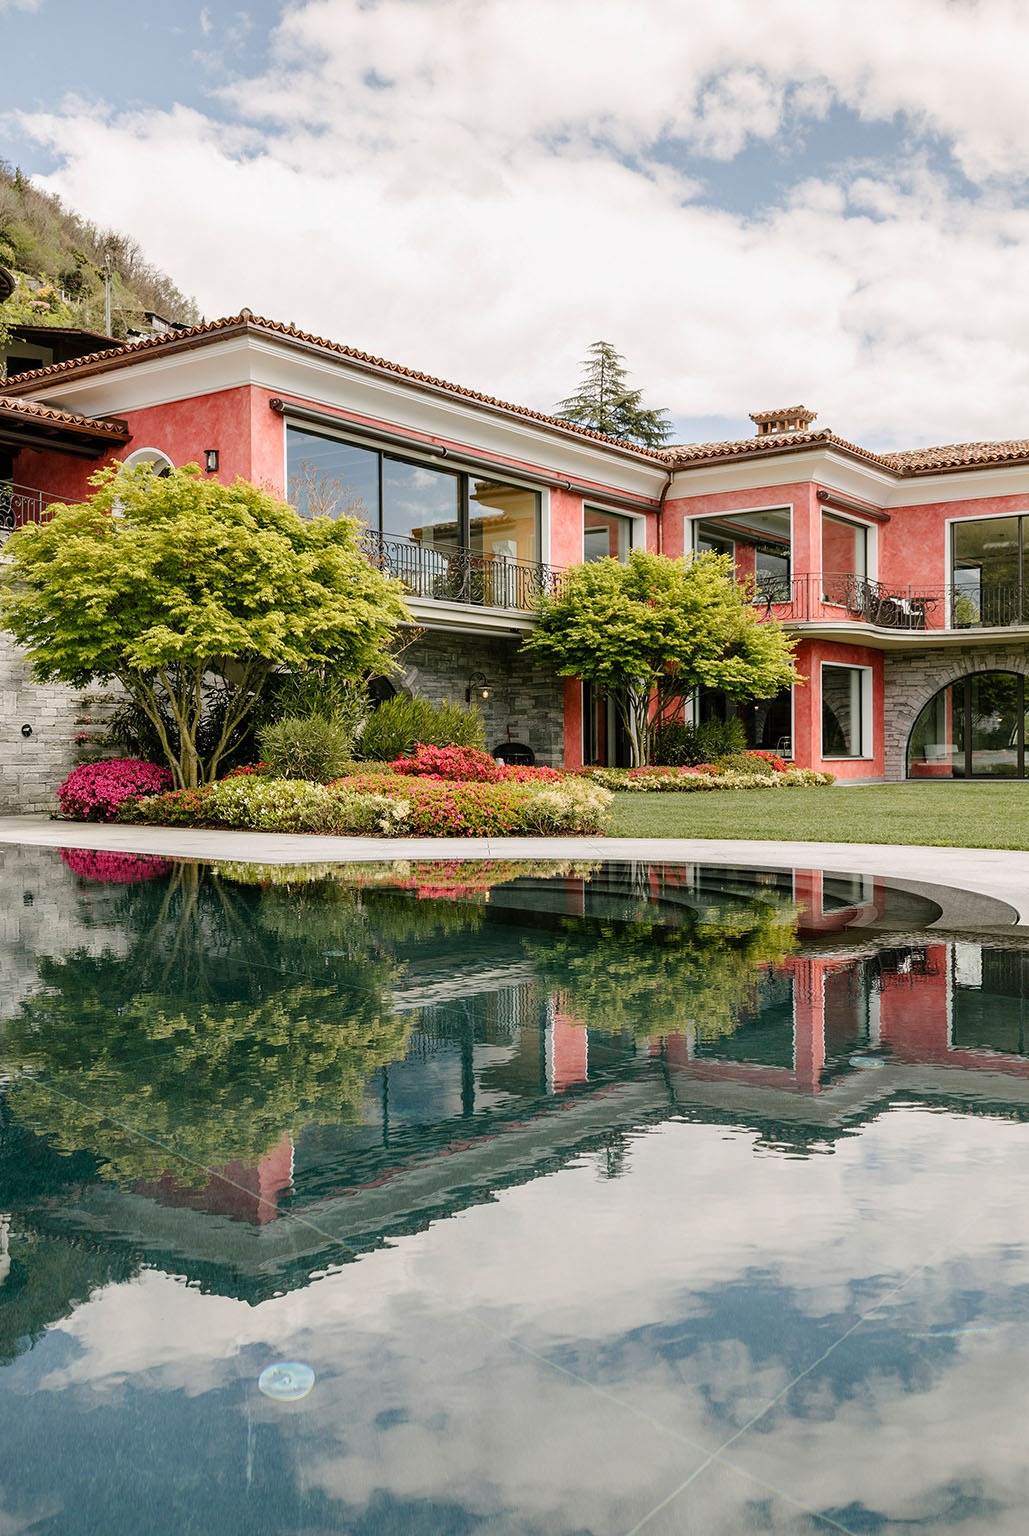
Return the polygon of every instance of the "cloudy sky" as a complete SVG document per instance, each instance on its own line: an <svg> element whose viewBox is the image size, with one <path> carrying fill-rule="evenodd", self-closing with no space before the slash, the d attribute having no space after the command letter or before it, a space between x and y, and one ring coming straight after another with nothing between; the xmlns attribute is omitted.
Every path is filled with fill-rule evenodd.
<svg viewBox="0 0 1029 1536"><path fill-rule="evenodd" d="M564 0L262 0L253 4L100 0L0 0L6 70L0 152L94 221L130 232L210 318L243 307L544 410L573 388L585 346L602 336L623 352L649 403L668 407L683 438L750 434L747 411L802 401L819 412L819 424L874 447L1029 435L1029 283L1029 91L1029 5L1010 0Z"/></svg>

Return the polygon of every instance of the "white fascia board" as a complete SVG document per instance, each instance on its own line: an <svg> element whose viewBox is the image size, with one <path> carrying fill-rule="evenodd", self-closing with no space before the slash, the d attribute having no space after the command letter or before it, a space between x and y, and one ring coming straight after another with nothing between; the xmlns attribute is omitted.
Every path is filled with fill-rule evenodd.
<svg viewBox="0 0 1029 1536"><path fill-rule="evenodd" d="M702 469L678 471L673 479L667 499L717 494L740 490L748 491L812 481L835 492L882 507L896 481L888 473L853 461L826 448L814 448L806 451L713 464Z"/></svg>
<svg viewBox="0 0 1029 1536"><path fill-rule="evenodd" d="M1029 465L1023 464L918 476L895 485L889 507L917 506L947 502L964 502L987 498L1010 496L1029 497Z"/></svg>
<svg viewBox="0 0 1029 1536"><path fill-rule="evenodd" d="M534 616L519 610L509 610L481 607L433 599L421 599L408 595L405 600L419 627L458 633L521 636L532 631L536 623Z"/></svg>
<svg viewBox="0 0 1029 1536"><path fill-rule="evenodd" d="M87 415L114 415L248 385L319 408L355 413L387 427L464 446L470 454L509 459L544 470L554 477L594 482L599 488L657 500L663 489L667 473L662 466L637 461L574 435L556 434L517 416L384 372L380 372L329 354L306 352L273 337L251 334L212 341L196 348L127 361L124 366L86 377L58 379L36 391L35 397Z"/></svg>

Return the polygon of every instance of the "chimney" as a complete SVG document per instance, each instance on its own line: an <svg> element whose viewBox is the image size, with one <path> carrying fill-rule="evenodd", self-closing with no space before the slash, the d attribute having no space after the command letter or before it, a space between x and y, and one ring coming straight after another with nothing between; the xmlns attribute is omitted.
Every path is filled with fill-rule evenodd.
<svg viewBox="0 0 1029 1536"><path fill-rule="evenodd" d="M793 407L750 413L750 419L756 424L758 436L763 437L768 435L805 432L816 417L816 413L810 411L803 406L798 405Z"/></svg>

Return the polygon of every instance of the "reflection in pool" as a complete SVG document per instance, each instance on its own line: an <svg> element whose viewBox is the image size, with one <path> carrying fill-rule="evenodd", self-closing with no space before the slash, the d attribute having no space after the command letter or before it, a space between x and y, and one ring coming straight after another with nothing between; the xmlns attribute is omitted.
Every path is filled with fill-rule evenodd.
<svg viewBox="0 0 1029 1536"><path fill-rule="evenodd" d="M0 1531L48 1533L422 1533L1022 1531L1029 1484L1018 1434L1028 1268L1029 1058L1025 1029L1029 952L1017 935L955 938L932 931L938 905L866 877L699 866L465 863L304 868L197 864L20 849L5 854L0 1055Z"/></svg>

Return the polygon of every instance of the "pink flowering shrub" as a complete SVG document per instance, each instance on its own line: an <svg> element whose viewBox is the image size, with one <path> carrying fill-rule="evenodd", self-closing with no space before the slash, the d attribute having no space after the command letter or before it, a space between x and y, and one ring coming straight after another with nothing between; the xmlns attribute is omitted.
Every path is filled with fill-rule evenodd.
<svg viewBox="0 0 1029 1536"><path fill-rule="evenodd" d="M63 861L80 879L103 883L134 884L166 875L173 869L173 861L149 855L143 856L131 854L67 848L59 850Z"/></svg>
<svg viewBox="0 0 1029 1536"><path fill-rule="evenodd" d="M503 783L556 782L563 776L555 770L544 767L516 767L499 763L487 752L471 747L452 745L443 747L418 743L412 756L401 756L388 765L390 772L402 775L431 778L443 781L470 783Z"/></svg>
<svg viewBox="0 0 1029 1536"><path fill-rule="evenodd" d="M83 764L72 771L57 791L61 814L70 819L89 821L113 821L124 803L137 797L161 793L171 787L174 778L169 768L135 759L113 759Z"/></svg>

